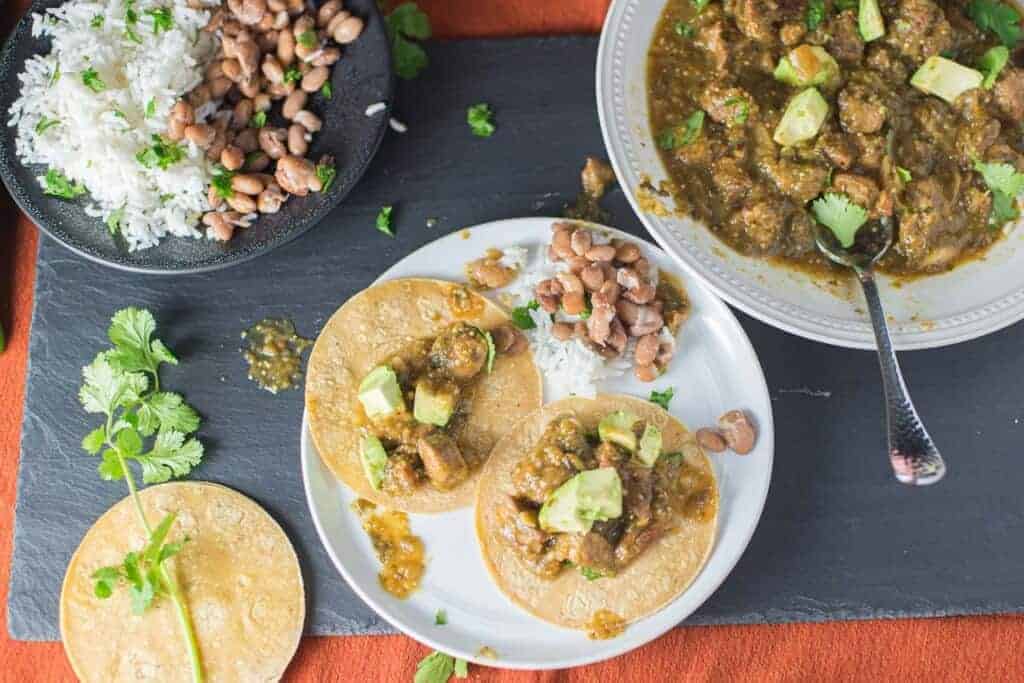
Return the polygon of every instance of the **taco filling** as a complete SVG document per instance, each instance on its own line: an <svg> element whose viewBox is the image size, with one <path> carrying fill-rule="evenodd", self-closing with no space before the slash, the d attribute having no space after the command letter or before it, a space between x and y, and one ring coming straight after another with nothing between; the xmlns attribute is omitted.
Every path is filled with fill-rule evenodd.
<svg viewBox="0 0 1024 683"><path fill-rule="evenodd" d="M460 448L456 435L469 416L469 398L477 381L492 371L497 354L516 355L527 348L526 339L513 326L503 325L488 331L461 321L454 321L436 336L417 339L381 362L364 377L359 385L358 398L363 413L360 455L365 475L373 489L400 496L427 485L441 491L451 490L461 484L480 466L483 458L476 450Z"/></svg>
<svg viewBox="0 0 1024 683"><path fill-rule="evenodd" d="M512 489L498 513L498 535L537 576L552 580L564 571L577 570L590 580L617 575L666 535L676 530L685 519L704 523L713 519L717 509L715 481L709 470L690 465L680 453L663 453L661 429L630 412L620 410L603 415L596 432L588 432L578 417L563 414L550 422L530 453L516 463L511 474Z"/></svg>

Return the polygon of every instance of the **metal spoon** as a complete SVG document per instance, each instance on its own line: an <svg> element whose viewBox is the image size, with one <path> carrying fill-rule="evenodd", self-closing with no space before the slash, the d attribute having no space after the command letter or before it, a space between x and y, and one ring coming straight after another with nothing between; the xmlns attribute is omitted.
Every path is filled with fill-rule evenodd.
<svg viewBox="0 0 1024 683"><path fill-rule="evenodd" d="M874 265L887 252L893 241L895 229L891 218L885 217L878 222L879 229L872 234L871 244L865 248L861 241L849 249L844 249L832 233L822 225L817 225L815 237L818 249L834 262L852 268L858 276L872 320L881 370L886 407L889 455L896 479L905 484L920 486L936 483L945 475L946 467L944 461L916 411L903 378L891 340L873 272Z"/></svg>

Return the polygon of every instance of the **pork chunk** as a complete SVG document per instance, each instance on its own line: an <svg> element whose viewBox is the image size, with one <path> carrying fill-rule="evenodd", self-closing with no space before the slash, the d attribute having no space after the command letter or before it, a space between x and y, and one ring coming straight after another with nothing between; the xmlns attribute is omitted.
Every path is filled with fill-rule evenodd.
<svg viewBox="0 0 1024 683"><path fill-rule="evenodd" d="M435 486L441 490L448 490L453 488L464 481L469 476L469 469L454 439L440 432L435 432L419 439L417 443L418 454L423 463L425 472Z"/></svg>

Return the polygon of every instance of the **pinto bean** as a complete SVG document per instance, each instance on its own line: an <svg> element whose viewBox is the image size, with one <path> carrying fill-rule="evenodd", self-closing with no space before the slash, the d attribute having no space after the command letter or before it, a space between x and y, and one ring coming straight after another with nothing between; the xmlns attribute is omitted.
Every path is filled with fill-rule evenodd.
<svg viewBox="0 0 1024 683"><path fill-rule="evenodd" d="M294 34L289 30L284 30L279 33L276 51L277 57L280 63L286 66L291 65L295 59L295 46L296 46Z"/></svg>
<svg viewBox="0 0 1024 683"><path fill-rule="evenodd" d="M205 32L211 33L215 32L221 28L225 17L225 12L222 8L218 8L212 12L206 25L201 29Z"/></svg>
<svg viewBox="0 0 1024 683"><path fill-rule="evenodd" d="M287 2L284 0L268 0L268 10L274 12L279 12L283 11L287 12L288 6Z"/></svg>
<svg viewBox="0 0 1024 683"><path fill-rule="evenodd" d="M206 157L212 161L216 161L220 159L221 154L228 144L227 134L222 130L216 130L215 136L211 144L206 150Z"/></svg>
<svg viewBox="0 0 1024 683"><path fill-rule="evenodd" d="M656 380L659 375L659 373L656 367L652 365L637 365L634 369L634 374L637 379L642 382L652 382Z"/></svg>
<svg viewBox="0 0 1024 683"><path fill-rule="evenodd" d="M224 75L222 66L223 64L223 60L215 59L209 63L204 71L204 76L207 81Z"/></svg>
<svg viewBox="0 0 1024 683"><path fill-rule="evenodd" d="M294 92L296 88L294 84L290 82L286 83L282 82L283 83L270 83L266 89L273 100L282 99Z"/></svg>
<svg viewBox="0 0 1024 683"><path fill-rule="evenodd" d="M217 209L223 203L223 199L217 191L217 189L213 185L209 185L207 192L207 196L208 202L213 209Z"/></svg>
<svg viewBox="0 0 1024 683"><path fill-rule="evenodd" d="M294 21L292 27L292 31L295 38L298 38L305 33L310 32L315 32L315 22L314 18L308 15L303 15Z"/></svg>
<svg viewBox="0 0 1024 683"><path fill-rule="evenodd" d="M299 196L305 196L311 191L319 191L322 187L322 183L317 176L313 163L305 159L295 156L287 155L278 160L275 176L276 181L280 187L291 194Z"/></svg>
<svg viewBox="0 0 1024 683"><path fill-rule="evenodd" d="M226 222L222 215L217 212L209 212L203 216L202 222L208 227L207 232L209 236L218 241L227 241L231 239L234 231L234 227Z"/></svg>
<svg viewBox="0 0 1024 683"><path fill-rule="evenodd" d="M286 119L291 120L295 118L296 114L303 110L308 98L308 94L303 90L297 89L286 98L282 106L282 114Z"/></svg>
<svg viewBox="0 0 1024 683"><path fill-rule="evenodd" d="M565 272L561 272L556 275L557 280L561 284L562 288L565 293L576 293L582 295L584 292L584 287L582 282L579 277L574 274Z"/></svg>
<svg viewBox="0 0 1024 683"><path fill-rule="evenodd" d="M706 451L714 453L720 453L725 451L727 447L726 439L717 431L709 428L702 428L697 430L696 435L696 439L699 446Z"/></svg>
<svg viewBox="0 0 1024 683"><path fill-rule="evenodd" d="M347 19L352 15L349 12L342 9L335 14L329 21L326 26L326 35L333 36L334 31Z"/></svg>
<svg viewBox="0 0 1024 683"><path fill-rule="evenodd" d="M264 23L268 24L266 29L258 35L256 41L260 48L264 52L272 52L276 50L279 35L278 31L272 29L271 25L273 20L272 15L268 14L264 16ZM260 29L259 25L257 28Z"/></svg>
<svg viewBox="0 0 1024 683"><path fill-rule="evenodd" d="M327 67L323 66L317 66L312 69L303 76L301 83L301 88L308 93L313 93L319 91L329 76L329 71Z"/></svg>
<svg viewBox="0 0 1024 683"><path fill-rule="evenodd" d="M220 160L221 164L228 170L233 171L240 169L245 164L245 152L240 148L232 144L225 147L221 153Z"/></svg>
<svg viewBox="0 0 1024 683"><path fill-rule="evenodd" d="M654 363L659 349L659 340L657 334L648 334L639 339L635 348L634 358L637 365L650 365Z"/></svg>
<svg viewBox="0 0 1024 683"><path fill-rule="evenodd" d="M364 23L361 18L354 16L350 16L338 24L331 34L336 43L343 44L347 44L356 40L364 29Z"/></svg>
<svg viewBox="0 0 1024 683"><path fill-rule="evenodd" d="M306 140L307 130L300 125L294 124L288 128L287 146L290 154L297 156L305 156L308 150L308 144Z"/></svg>
<svg viewBox="0 0 1024 683"><path fill-rule="evenodd" d="M230 91L234 84L229 78L223 76L213 80L208 83L212 99L218 99L222 98Z"/></svg>
<svg viewBox="0 0 1024 683"><path fill-rule="evenodd" d="M267 9L266 0L227 0L228 7L241 23L248 25L256 25L261 21L265 14Z"/></svg>
<svg viewBox="0 0 1024 683"><path fill-rule="evenodd" d="M598 291L592 293L591 297L593 306L605 306L614 307L618 301L620 292L619 286L613 280L605 280Z"/></svg>
<svg viewBox="0 0 1024 683"><path fill-rule="evenodd" d="M276 183L271 183L259 195L257 199L257 207L259 212L265 214L277 213L280 209L287 197Z"/></svg>
<svg viewBox="0 0 1024 683"><path fill-rule="evenodd" d="M301 14L305 11L305 0L285 0L288 13L292 16L297 16Z"/></svg>
<svg viewBox="0 0 1024 683"><path fill-rule="evenodd" d="M584 256L591 247L592 243L592 235L588 230L582 229L578 229L572 233L570 241L571 247L574 253L579 256Z"/></svg>
<svg viewBox="0 0 1024 683"><path fill-rule="evenodd" d="M335 47L326 47L318 51L309 62L313 67L324 66L330 66L338 62L341 57L341 50Z"/></svg>
<svg viewBox="0 0 1024 683"><path fill-rule="evenodd" d="M616 250L613 246L607 244L605 245L597 245L590 248L585 255L588 259L592 261L609 262L613 260L615 256Z"/></svg>
<svg viewBox="0 0 1024 683"><path fill-rule="evenodd" d="M253 101L249 99L241 99L234 107L230 126L235 130L241 130L247 128L252 117L254 110Z"/></svg>
<svg viewBox="0 0 1024 683"><path fill-rule="evenodd" d="M638 306L636 321L629 326L629 335L636 337L641 337L652 333L659 332L664 325L664 323L661 313L651 306Z"/></svg>
<svg viewBox="0 0 1024 683"><path fill-rule="evenodd" d="M571 233L567 230L559 230L554 233L552 239L551 248L559 260L568 259L576 254L572 249L571 244Z"/></svg>
<svg viewBox="0 0 1024 683"><path fill-rule="evenodd" d="M272 27L274 30L279 32L289 28L291 20L286 10L282 10L277 12L273 13L273 20ZM274 35L275 39L279 39L279 35ZM270 49L276 49L276 45L269 48Z"/></svg>
<svg viewBox="0 0 1024 683"><path fill-rule="evenodd" d="M562 298L562 306L566 314L571 315L578 315L584 312L586 308L586 301L583 293L579 292L566 292Z"/></svg>
<svg viewBox="0 0 1024 683"><path fill-rule="evenodd" d="M235 44L236 52L235 57L239 62L242 72L246 76L251 76L256 72L259 66L260 52L260 48L255 42L250 39L244 40L237 40Z"/></svg>
<svg viewBox="0 0 1024 683"><path fill-rule="evenodd" d="M244 76L242 72L240 64L237 59L231 58L227 58L221 61L221 75L228 78L234 82L239 82Z"/></svg>
<svg viewBox="0 0 1024 683"><path fill-rule="evenodd" d="M247 154L244 169L248 172L256 173L264 171L270 166L271 160L267 154L261 151Z"/></svg>
<svg viewBox="0 0 1024 683"><path fill-rule="evenodd" d="M675 351L675 344L674 340L671 342L663 342L660 344L658 354L656 358L656 364L662 368L666 368L673 358Z"/></svg>
<svg viewBox="0 0 1024 683"><path fill-rule="evenodd" d="M561 341L568 341L573 337L574 329L573 324L562 322L553 323L551 330L552 336Z"/></svg>
<svg viewBox="0 0 1024 683"><path fill-rule="evenodd" d="M184 138L191 142L202 149L208 149L213 142L217 133L216 129L209 125L200 123L187 126L184 130Z"/></svg>
<svg viewBox="0 0 1024 683"><path fill-rule="evenodd" d="M560 302L560 298L563 293L562 285L554 278L540 281L535 288L535 295L542 309L551 314L557 312Z"/></svg>
<svg viewBox="0 0 1024 683"><path fill-rule="evenodd" d="M169 115L170 118L180 121L186 125L194 124L194 109L189 103L183 100L178 100L172 108Z"/></svg>
<svg viewBox="0 0 1024 683"><path fill-rule="evenodd" d="M257 195L265 189L265 184L259 177L254 174L237 174L231 178L231 188L236 192L251 195Z"/></svg>
<svg viewBox="0 0 1024 683"><path fill-rule="evenodd" d="M293 121L305 128L308 132L313 133L320 131L322 127L322 123L321 119L311 112L307 110L301 110L293 116Z"/></svg>
<svg viewBox="0 0 1024 683"><path fill-rule="evenodd" d="M210 87L204 83L192 89L187 96L187 103L193 107L197 108L210 101L211 97Z"/></svg>
<svg viewBox="0 0 1024 683"><path fill-rule="evenodd" d="M747 415L741 410L732 410L721 416L718 421L718 427L722 436L730 448L739 455L746 455L753 449L756 438L756 432Z"/></svg>
<svg viewBox="0 0 1024 683"><path fill-rule="evenodd" d="M617 245L614 260L624 264L629 264L634 263L641 255L640 247L631 242L624 241Z"/></svg>
<svg viewBox="0 0 1024 683"><path fill-rule="evenodd" d="M612 320L610 327L610 334L607 343L607 345L615 350L620 356L624 351L628 342L628 335L621 321L617 317Z"/></svg>
<svg viewBox="0 0 1024 683"><path fill-rule="evenodd" d="M569 272L578 275L586 268L590 265L590 262L584 257L574 255L565 261L569 267Z"/></svg>
<svg viewBox="0 0 1024 683"><path fill-rule="evenodd" d="M257 211L257 202L252 196L237 191L225 200L231 208L243 214L253 213Z"/></svg>
<svg viewBox="0 0 1024 683"><path fill-rule="evenodd" d="M615 309L618 316L628 327L636 323L640 315L640 306L637 305L624 299L618 299L615 304Z"/></svg>
<svg viewBox="0 0 1024 683"><path fill-rule="evenodd" d="M641 279L635 270L629 267L618 268L616 275L616 282L627 290L635 289L641 285Z"/></svg>
<svg viewBox="0 0 1024 683"><path fill-rule="evenodd" d="M338 12L342 10L343 5L342 0L329 0L321 5L317 12L316 23L318 27L326 27Z"/></svg>
<svg viewBox="0 0 1024 683"><path fill-rule="evenodd" d="M632 266L635 271L640 277L645 278L650 274L650 262L645 258L641 257L634 262Z"/></svg>
<svg viewBox="0 0 1024 683"><path fill-rule="evenodd" d="M615 311L610 307L603 306L594 308L586 322L588 335L591 341L598 345L603 346L610 336L611 328L611 323L615 316Z"/></svg>
<svg viewBox="0 0 1024 683"><path fill-rule="evenodd" d="M264 76L272 83L278 84L284 82L284 68L274 55L266 54L263 60L261 69Z"/></svg>
<svg viewBox="0 0 1024 683"><path fill-rule="evenodd" d="M184 131L187 125L181 121L171 118L168 122L168 126L166 134L169 139L173 141L181 141L184 137Z"/></svg>
<svg viewBox="0 0 1024 683"><path fill-rule="evenodd" d="M251 77L244 77L237 85L240 92L244 96L252 99L260 95L263 84L263 80L261 76L254 73Z"/></svg>
<svg viewBox="0 0 1024 683"><path fill-rule="evenodd" d="M599 291L605 281L603 271L598 267L590 265L581 270L579 276L585 288L591 292Z"/></svg>
<svg viewBox="0 0 1024 683"><path fill-rule="evenodd" d="M285 144L287 134L285 129L265 127L259 130L258 139L260 147L271 159L281 159L287 152Z"/></svg>
<svg viewBox="0 0 1024 683"><path fill-rule="evenodd" d="M647 304L654 300L656 293L656 289L654 285L643 281L639 286L628 290L623 294L624 297L637 304Z"/></svg>

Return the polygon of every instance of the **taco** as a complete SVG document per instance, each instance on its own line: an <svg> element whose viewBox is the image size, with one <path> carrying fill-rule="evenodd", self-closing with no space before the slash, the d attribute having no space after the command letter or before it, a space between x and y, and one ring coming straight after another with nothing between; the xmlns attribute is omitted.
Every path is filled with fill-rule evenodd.
<svg viewBox="0 0 1024 683"><path fill-rule="evenodd" d="M170 539L183 544L179 553L165 562L176 574L193 621L203 668L207 681L279 680L295 653L302 632L305 614L305 599L302 576L296 554L283 530L258 504L232 489L209 482L180 482L148 487L140 492L141 505L152 522L170 513L177 513ZM125 586L101 598L95 581L97 570L121 563L128 552L139 552L148 542L130 498L122 499L99 518L83 538L68 567L60 596L60 629L64 647L77 678L85 683L147 680L168 683L192 681L188 652L180 634L177 612L170 599L162 596L140 615L133 614L133 597Z"/></svg>
<svg viewBox="0 0 1024 683"><path fill-rule="evenodd" d="M498 306L460 284L426 279L398 279L378 284L354 296L333 315L319 336L309 359L305 395L310 431L321 458L341 481L363 498L394 509L417 513L441 512L471 504L479 470L494 445L517 420L540 407L542 385L524 336L513 326Z"/></svg>
<svg viewBox="0 0 1024 683"><path fill-rule="evenodd" d="M709 556L715 535L719 496L711 464L691 433L666 411L649 402L618 395L599 395L596 399L568 398L551 404L525 419L496 445L481 475L476 504L476 529L483 558L496 584L511 600L539 618L566 627L593 630L595 621L618 621L622 626L658 611L682 593L696 577Z"/></svg>

